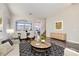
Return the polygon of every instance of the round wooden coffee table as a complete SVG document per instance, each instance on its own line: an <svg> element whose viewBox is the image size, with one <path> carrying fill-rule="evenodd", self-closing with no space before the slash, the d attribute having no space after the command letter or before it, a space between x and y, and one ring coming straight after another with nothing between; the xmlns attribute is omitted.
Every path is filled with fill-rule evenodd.
<svg viewBox="0 0 79 59"><path fill-rule="evenodd" d="M42 42L34 40L32 42L31 40L31 45L33 50L40 52L44 52L48 50L51 46L51 43L50 43L46 41L47 42Z"/></svg>

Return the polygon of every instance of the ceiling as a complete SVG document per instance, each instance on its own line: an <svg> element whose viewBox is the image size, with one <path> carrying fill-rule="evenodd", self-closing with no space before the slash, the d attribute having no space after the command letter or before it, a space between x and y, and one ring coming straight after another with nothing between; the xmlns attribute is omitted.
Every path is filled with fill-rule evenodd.
<svg viewBox="0 0 79 59"><path fill-rule="evenodd" d="M8 6L10 10L13 15L22 16L27 16L28 15L39 18L46 18L52 15L54 15L61 11L63 9L71 5L68 3L9 3Z"/></svg>

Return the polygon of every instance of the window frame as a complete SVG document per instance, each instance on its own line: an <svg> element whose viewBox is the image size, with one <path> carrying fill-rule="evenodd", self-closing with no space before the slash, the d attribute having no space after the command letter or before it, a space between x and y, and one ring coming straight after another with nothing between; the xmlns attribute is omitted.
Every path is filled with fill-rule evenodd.
<svg viewBox="0 0 79 59"><path fill-rule="evenodd" d="M25 31L26 29L25 30L26 26L25 28L26 25L24 24L29 24L31 25L30 28L31 26L31 30L32 28L32 23L25 20L20 20L16 21L16 31ZM23 30L18 30L17 26L18 28L18 23L20 23L25 25L23 27L24 27ZM24 22L24 23L23 23L23 22Z"/></svg>

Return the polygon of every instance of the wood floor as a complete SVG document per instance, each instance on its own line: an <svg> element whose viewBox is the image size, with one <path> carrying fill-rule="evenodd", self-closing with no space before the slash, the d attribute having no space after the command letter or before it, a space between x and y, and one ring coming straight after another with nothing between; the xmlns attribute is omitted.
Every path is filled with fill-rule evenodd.
<svg viewBox="0 0 79 59"><path fill-rule="evenodd" d="M49 39L50 39L52 43L56 43L55 44L60 46L64 48L66 48L66 42L64 41L62 41L54 39L48 38Z"/></svg>
<svg viewBox="0 0 79 59"><path fill-rule="evenodd" d="M66 47L74 50L78 52L79 52L79 44L75 43L67 42L66 46L68 46Z"/></svg>
<svg viewBox="0 0 79 59"><path fill-rule="evenodd" d="M79 44L68 42L66 42L54 39L51 39L51 42L56 44L57 45L58 45L64 48L69 48L75 50L75 51L79 52Z"/></svg>

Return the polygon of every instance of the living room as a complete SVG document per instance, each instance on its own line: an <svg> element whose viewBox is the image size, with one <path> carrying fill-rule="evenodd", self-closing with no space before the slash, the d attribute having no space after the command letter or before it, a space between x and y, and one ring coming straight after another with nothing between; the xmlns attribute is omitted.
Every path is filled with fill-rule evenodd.
<svg viewBox="0 0 79 59"><path fill-rule="evenodd" d="M78 37L79 39L79 32L78 34L79 28L77 27L79 27L78 23L79 15L78 17L79 13L79 4L71 3L45 3L47 4L41 3L0 3L0 55L3 56L79 56L79 47L78 49L79 42ZM41 42L39 45L39 41Z"/></svg>

